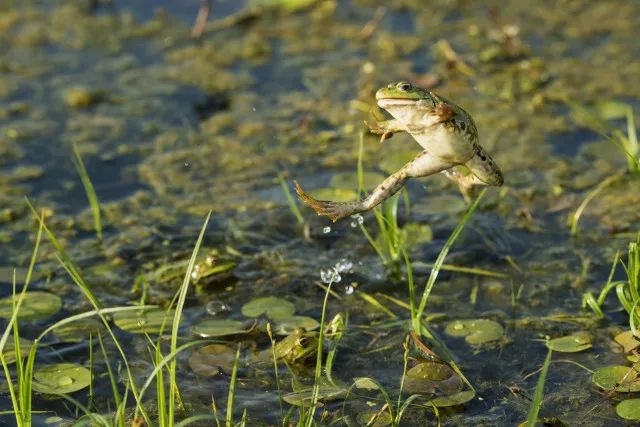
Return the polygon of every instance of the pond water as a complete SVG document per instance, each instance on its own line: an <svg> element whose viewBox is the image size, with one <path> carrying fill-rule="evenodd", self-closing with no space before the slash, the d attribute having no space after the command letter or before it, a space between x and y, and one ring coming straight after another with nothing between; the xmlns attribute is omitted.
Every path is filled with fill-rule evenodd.
<svg viewBox="0 0 640 427"><path fill-rule="evenodd" d="M0 7L0 298L10 298L15 267L19 291L35 245L38 223L25 198L42 214L59 248L44 234L28 292L44 291L60 297L60 309L19 321L20 336L31 341L55 322L94 308L63 266L67 255L102 307L154 305L166 310L181 287L202 224L211 210L182 314L177 345L189 344L177 357L177 382L183 403L175 419L198 415L212 417L212 397L224 423L229 391L234 383L233 420L251 425L296 424L310 408L296 405L314 383L318 335L294 327L318 330L328 283L332 288L326 302L323 362L317 424L367 425L367 414L379 414L369 425L390 425L379 386L352 385L360 376L375 379L389 394L395 414L404 370L444 358L454 370L446 387L439 379L426 385L406 375L401 398L422 394L408 405L398 425L514 425L526 420L546 353L545 339L585 333L592 346L576 353L552 353L539 418L569 425L626 425L615 405L633 394L609 392L593 383L591 371L610 365L631 365L613 337L629 329L629 317L613 293L603 302L604 318L583 307L583 294L602 290L618 252L624 255L640 229L640 181L620 147L597 132L624 138L640 93L640 46L636 41L640 3L621 0L540 2L393 1L212 1L208 22L198 40L190 34L201 1L163 1L25 2L5 0ZM374 213L333 223L297 201L301 219L291 209L284 186L294 198L293 180L317 196L356 198L358 161L362 162L367 191L421 150L409 135L397 135L383 143L362 124L381 117L375 103L375 90L394 81L410 81L455 101L474 117L482 145L502 168L506 185L488 189L446 257L422 317L433 337L410 338L409 281L413 280L419 300L435 260L468 206L455 185L439 174L409 181L399 198L395 217L412 267L409 271L401 253L379 255L361 229L363 225L376 245L386 245ZM112 417L117 405L108 375L108 361L122 396L128 388L128 376L112 337L103 333L103 352L95 336L103 328L97 319L80 331L45 335L36 356L36 368L64 362L92 368L92 388L66 392L90 412ZM147 313L147 329L127 310L107 318L126 354L134 381L140 388L153 370L157 328L165 312ZM53 397L56 387L33 392L34 424L68 425L85 413L72 401ZM95 221L73 150L81 157L100 204L102 239L97 239ZM466 319L482 319L497 335L487 340L458 334ZM154 385L143 400L152 424L159 423ZM0 409L9 411L0 422L16 424L4 377ZM433 404L433 399L475 389L457 404ZM591 193L573 236L567 221ZM164 355L170 354L170 321L158 340ZM135 399L128 393L124 418L135 418ZM11 303L3 307L3 331L11 315ZM626 280L625 270L618 265L612 280ZM329 322L338 315L344 325L332 329ZM36 295L49 309L59 303ZM266 324L274 330L274 353ZM231 375L238 343L237 373ZM56 379L59 387L75 379ZM210 417L195 422L211 426Z"/></svg>

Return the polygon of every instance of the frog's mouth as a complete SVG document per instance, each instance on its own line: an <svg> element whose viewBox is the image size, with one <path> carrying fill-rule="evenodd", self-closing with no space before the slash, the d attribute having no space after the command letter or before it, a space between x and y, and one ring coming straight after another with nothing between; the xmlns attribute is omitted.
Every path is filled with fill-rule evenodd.
<svg viewBox="0 0 640 427"><path fill-rule="evenodd" d="M379 107L384 108L395 106L410 106L414 105L418 101L417 99L403 98L378 98L377 103Z"/></svg>

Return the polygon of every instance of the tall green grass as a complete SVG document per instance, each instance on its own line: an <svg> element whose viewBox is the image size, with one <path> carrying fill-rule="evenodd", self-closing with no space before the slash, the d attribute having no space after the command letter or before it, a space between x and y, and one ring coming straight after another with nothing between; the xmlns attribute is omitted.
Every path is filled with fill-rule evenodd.
<svg viewBox="0 0 640 427"><path fill-rule="evenodd" d="M96 192L80 154L75 143L72 145L74 154L74 164L79 175L90 205L91 210L94 221L94 225L98 239L101 240L103 236L102 231L103 231L102 227L100 203Z"/></svg>

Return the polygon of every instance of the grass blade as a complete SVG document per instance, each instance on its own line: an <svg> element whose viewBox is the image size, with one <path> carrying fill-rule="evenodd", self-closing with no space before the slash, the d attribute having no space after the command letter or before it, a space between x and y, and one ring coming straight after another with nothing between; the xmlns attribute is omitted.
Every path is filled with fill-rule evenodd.
<svg viewBox="0 0 640 427"><path fill-rule="evenodd" d="M97 236L99 240L102 240L102 227L100 203L83 161L75 143L72 145L75 158L74 160L74 164L79 175L87 197L93 217Z"/></svg>
<svg viewBox="0 0 640 427"><path fill-rule="evenodd" d="M541 407L544 393L544 387L548 370L550 364L551 358L553 351L549 348L548 352L541 370L540 375L537 382L536 387L531 404L528 416L526 422L526 427L535 427L538 417L539 411Z"/></svg>

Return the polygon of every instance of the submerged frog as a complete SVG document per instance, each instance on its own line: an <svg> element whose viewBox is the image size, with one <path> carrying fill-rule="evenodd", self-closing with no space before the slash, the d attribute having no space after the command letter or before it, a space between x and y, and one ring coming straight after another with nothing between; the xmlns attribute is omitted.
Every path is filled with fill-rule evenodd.
<svg viewBox="0 0 640 427"><path fill-rule="evenodd" d="M327 216L334 222L345 217L369 210L397 192L409 178L427 176L443 171L447 177L457 182L466 199L473 185L501 186L504 182L502 173L494 161L479 144L477 129L470 115L456 104L430 91L414 86L406 81L391 84L378 90L376 96L378 106L388 111L395 119L379 122L370 128L371 132L381 135L381 142L389 138L395 133L408 132L424 149L420 154L378 185L369 196L362 200L347 202L338 202L317 200L305 193L296 181L296 190L302 201L311 207L320 215ZM467 169L467 174L458 169Z"/></svg>
<svg viewBox="0 0 640 427"><path fill-rule="evenodd" d="M289 335L276 344L274 348L275 355L277 359L286 361L288 363L298 363L303 361L310 356L316 354L318 342L318 332L307 331L302 327L297 328Z"/></svg>

